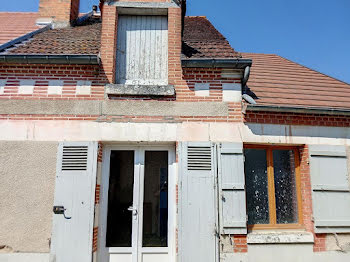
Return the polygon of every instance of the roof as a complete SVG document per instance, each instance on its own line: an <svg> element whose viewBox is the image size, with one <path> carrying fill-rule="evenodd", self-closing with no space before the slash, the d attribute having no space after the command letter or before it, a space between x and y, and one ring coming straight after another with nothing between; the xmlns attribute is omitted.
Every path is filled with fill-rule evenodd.
<svg viewBox="0 0 350 262"><path fill-rule="evenodd" d="M79 54L83 54L98 55L100 48L100 44L101 26L100 19L92 17L84 22L84 24L77 26L50 30L34 35L30 40L16 46L16 47L6 50L6 54Z"/></svg>
<svg viewBox="0 0 350 262"><path fill-rule="evenodd" d="M256 94L256 101L258 105L271 106L309 108L328 108L341 109L350 108L350 85L341 81L306 67L274 54L242 53L243 58L248 58L253 60L250 77L247 85L252 93Z"/></svg>
<svg viewBox="0 0 350 262"><path fill-rule="evenodd" d="M240 54L233 49L227 40L211 23L206 17L200 16L201 17L185 17L184 23L183 46L183 58L239 58Z"/></svg>
<svg viewBox="0 0 350 262"><path fill-rule="evenodd" d="M42 28L36 25L36 21L38 17L38 14L33 12L0 12L0 45L1 45L19 37L36 30Z"/></svg>
<svg viewBox="0 0 350 262"><path fill-rule="evenodd" d="M100 19L92 18L82 25L59 29L54 29L43 32L34 36L28 41L6 50L6 54L84 54L97 55L100 50L100 44L101 26ZM236 58L240 56L230 45L224 36L216 30L216 28L204 17L186 17L184 27L183 58Z"/></svg>
<svg viewBox="0 0 350 262"><path fill-rule="evenodd" d="M338 80L288 60L277 55L267 54L239 53L234 50L224 36L204 17L185 17L182 53L182 59L186 60L208 58L238 58L253 59L253 64L248 85L250 93L256 100L259 106L270 106L312 108L350 109L350 85ZM98 55L100 50L101 23L99 18L91 17L83 25L67 28L50 30L37 34L27 41L6 50L4 54L63 54L68 55L79 54ZM26 30L33 30L36 17L36 13L4 13L12 17L11 21L16 19L17 28L26 28ZM8 26L14 26L8 21L0 24L8 31Z"/></svg>

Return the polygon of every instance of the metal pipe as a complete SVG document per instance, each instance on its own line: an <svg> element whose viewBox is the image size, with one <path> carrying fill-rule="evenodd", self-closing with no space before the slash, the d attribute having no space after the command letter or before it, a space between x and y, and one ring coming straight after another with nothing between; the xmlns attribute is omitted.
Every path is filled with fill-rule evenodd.
<svg viewBox="0 0 350 262"><path fill-rule="evenodd" d="M196 67L215 68L226 68L239 69L243 69L247 67L252 65L252 60L250 59L182 59L182 66L185 67L192 68Z"/></svg>
<svg viewBox="0 0 350 262"><path fill-rule="evenodd" d="M247 107L247 111L255 111L260 112L258 111L271 112L282 112L293 113L314 114L338 115L350 116L350 109L325 108L309 108L295 107L279 106L257 105L248 105Z"/></svg>
<svg viewBox="0 0 350 262"><path fill-rule="evenodd" d="M8 54L0 55L0 65L5 63L10 64L12 63L17 64L77 64L92 65L96 65L100 64L100 60L98 55L83 55L85 54L77 55L43 55L39 54L35 55L28 55Z"/></svg>

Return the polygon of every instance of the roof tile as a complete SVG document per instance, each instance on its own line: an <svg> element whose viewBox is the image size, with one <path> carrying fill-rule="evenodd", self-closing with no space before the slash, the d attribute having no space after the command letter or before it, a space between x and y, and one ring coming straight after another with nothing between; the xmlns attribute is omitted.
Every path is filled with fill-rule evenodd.
<svg viewBox="0 0 350 262"><path fill-rule="evenodd" d="M14 39L31 32L36 30L40 28L40 27L36 25L36 20L39 14L31 12L0 12L0 45L4 44Z"/></svg>
<svg viewBox="0 0 350 262"><path fill-rule="evenodd" d="M341 81L308 68L277 55L268 54L242 53L243 58L248 58L253 60L250 78L247 84L251 92L255 94L258 105L291 107L310 108L341 108L346 109L350 108L350 85Z"/></svg>

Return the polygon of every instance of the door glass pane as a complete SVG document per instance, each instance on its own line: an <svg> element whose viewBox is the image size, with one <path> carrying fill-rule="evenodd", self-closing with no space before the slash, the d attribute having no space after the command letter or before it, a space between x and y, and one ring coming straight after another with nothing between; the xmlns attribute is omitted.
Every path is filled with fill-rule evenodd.
<svg viewBox="0 0 350 262"><path fill-rule="evenodd" d="M295 158L293 150L273 150L274 176L275 190L276 206L277 224L298 223L298 207L296 193L295 168Z"/></svg>
<svg viewBox="0 0 350 262"><path fill-rule="evenodd" d="M106 243L107 247L131 247L132 225L132 212L128 211L129 207L133 206L133 196L134 174L134 151L111 151L110 168L109 190L108 197L108 207L107 228Z"/></svg>
<svg viewBox="0 0 350 262"><path fill-rule="evenodd" d="M168 225L168 151L145 151L145 167L144 190L143 217L143 247L167 247Z"/></svg>
<svg viewBox="0 0 350 262"><path fill-rule="evenodd" d="M248 224L269 224L269 211L268 188L267 167L267 163L266 150L260 149L245 149L245 168L246 186L247 202L248 220Z"/></svg>

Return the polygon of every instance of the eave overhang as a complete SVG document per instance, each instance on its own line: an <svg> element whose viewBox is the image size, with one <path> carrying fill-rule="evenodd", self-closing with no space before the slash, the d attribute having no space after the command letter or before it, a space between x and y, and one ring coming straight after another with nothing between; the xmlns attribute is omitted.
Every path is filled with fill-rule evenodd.
<svg viewBox="0 0 350 262"><path fill-rule="evenodd" d="M182 63L182 67L191 68L223 68L240 69L244 69L248 66L252 66L252 60L250 59L226 59L204 58L200 58L198 59L182 59L181 61Z"/></svg>
<svg viewBox="0 0 350 262"><path fill-rule="evenodd" d="M0 54L0 64L67 64L96 65L100 64L100 59L98 55L72 54L74 55L56 55L34 54L27 54L23 55L19 54Z"/></svg>
<svg viewBox="0 0 350 262"><path fill-rule="evenodd" d="M250 111L254 112L277 112L290 113L311 114L315 114L334 115L339 115L350 116L350 109L342 108L318 108L314 107L310 108L302 107L278 106L274 105L260 105L256 104L258 105L247 105L247 107L246 112Z"/></svg>

